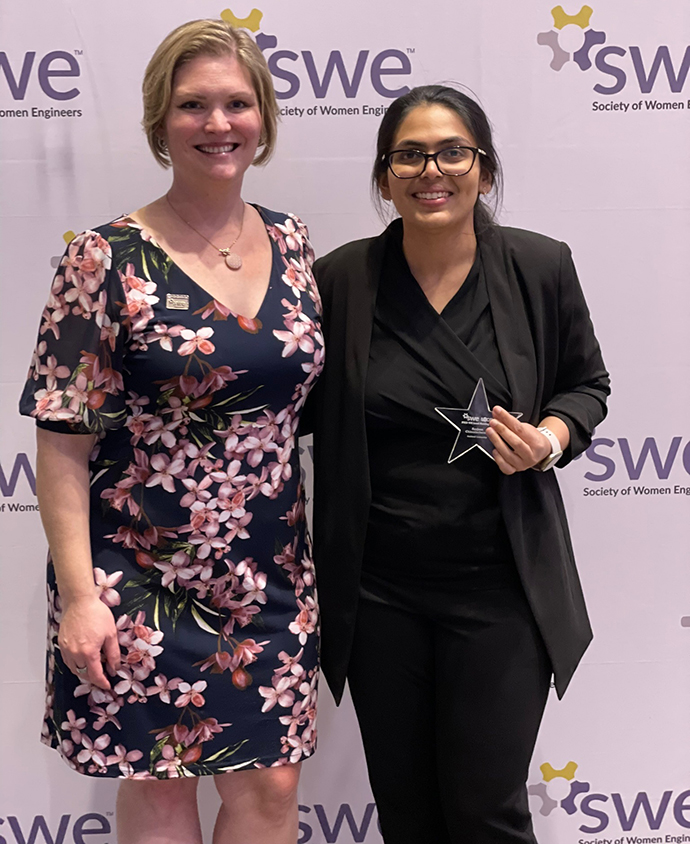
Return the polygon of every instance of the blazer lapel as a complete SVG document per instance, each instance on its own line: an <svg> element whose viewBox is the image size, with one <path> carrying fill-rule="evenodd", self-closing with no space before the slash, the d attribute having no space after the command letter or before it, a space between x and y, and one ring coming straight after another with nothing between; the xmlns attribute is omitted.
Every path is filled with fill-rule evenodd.
<svg viewBox="0 0 690 844"><path fill-rule="evenodd" d="M513 402L512 410L522 412L522 421L533 422L540 409L536 407L537 385L537 366L532 334L519 282L512 262L505 246L500 229L496 228L487 237L479 239L479 246L486 273L487 287L499 351L508 381Z"/></svg>
<svg viewBox="0 0 690 844"><path fill-rule="evenodd" d="M347 315L345 322L346 334L344 341L346 365L345 370L350 392L357 405L361 425L364 426L364 399L376 300L386 247L387 230L371 241L362 262L358 262L351 267L346 293L346 301L341 303Z"/></svg>

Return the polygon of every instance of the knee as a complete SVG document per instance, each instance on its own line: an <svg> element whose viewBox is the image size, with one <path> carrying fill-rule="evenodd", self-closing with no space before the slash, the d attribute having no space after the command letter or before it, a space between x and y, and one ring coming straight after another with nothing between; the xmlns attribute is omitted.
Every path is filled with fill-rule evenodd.
<svg viewBox="0 0 690 844"><path fill-rule="evenodd" d="M297 792L299 777L299 771L298 766L290 764L282 767L267 770L268 776L264 778L260 791L260 798L267 812L274 812L283 817L291 812L297 802Z"/></svg>
<svg viewBox="0 0 690 844"><path fill-rule="evenodd" d="M269 822L280 824L285 822L297 805L297 790L299 778L299 764L290 764L285 766L248 771L234 772L215 777L216 786L224 805L229 812L242 811L253 811Z"/></svg>
<svg viewBox="0 0 690 844"><path fill-rule="evenodd" d="M118 806L121 811L126 811L130 814L136 813L138 809L144 810L150 815L163 818L184 814L196 806L196 792L198 783L197 779L180 779L165 780L124 780L120 785L118 795Z"/></svg>

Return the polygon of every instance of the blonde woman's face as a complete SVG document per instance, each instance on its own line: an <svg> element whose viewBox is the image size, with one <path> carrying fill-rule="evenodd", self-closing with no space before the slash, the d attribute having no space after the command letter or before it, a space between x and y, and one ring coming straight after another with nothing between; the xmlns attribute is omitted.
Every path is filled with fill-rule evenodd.
<svg viewBox="0 0 690 844"><path fill-rule="evenodd" d="M255 157L262 129L258 99L247 71L233 55L221 56L199 56L182 65L175 74L170 105L161 132L166 143L175 175L196 180L240 180Z"/></svg>

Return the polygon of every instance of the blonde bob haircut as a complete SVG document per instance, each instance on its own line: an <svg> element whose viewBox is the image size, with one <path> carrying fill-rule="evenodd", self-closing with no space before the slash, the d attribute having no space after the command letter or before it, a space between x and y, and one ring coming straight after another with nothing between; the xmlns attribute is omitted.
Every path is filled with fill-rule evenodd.
<svg viewBox="0 0 690 844"><path fill-rule="evenodd" d="M245 32L235 28L222 20L204 19L185 23L171 32L158 47L147 65L142 86L144 114L142 123L149 145L156 160L164 167L170 167L171 163L166 144L160 132L170 105L174 76L179 67L198 56L234 56L249 75L258 103L262 124L262 130L259 142L259 153L253 163L257 165L265 164L274 152L277 136L278 108L270 72L262 53L252 38Z"/></svg>

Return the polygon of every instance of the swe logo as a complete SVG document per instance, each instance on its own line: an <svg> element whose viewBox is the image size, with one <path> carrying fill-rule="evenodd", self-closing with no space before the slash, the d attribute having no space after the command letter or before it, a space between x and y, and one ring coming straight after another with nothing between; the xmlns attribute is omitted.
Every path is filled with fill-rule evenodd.
<svg viewBox="0 0 690 844"><path fill-rule="evenodd" d="M9 467L0 463L0 494L3 497L12 497L14 496L18 486L21 486L20 491L24 491L27 485L33 495L36 495L36 488L35 473L28 456L26 453L16 453L13 464ZM20 485L20 478L24 477L24 485Z"/></svg>
<svg viewBox="0 0 690 844"><path fill-rule="evenodd" d="M628 479L634 481L640 479L644 472L653 473L660 480L667 480L674 469L682 471L690 475L690 440L685 443L682 436L674 436L668 444L662 444L654 437L646 437L639 446L624 436L615 440L604 437L595 438L581 459L587 464L595 464L584 473L586 480L598 482L608 481L619 471L624 472Z"/></svg>
<svg viewBox="0 0 690 844"><path fill-rule="evenodd" d="M398 84L398 77L409 77L413 71L409 55L414 50L385 49L376 53L361 49L356 55L346 55L338 49L330 50L324 63L316 59L312 50L295 51L288 49L278 49L278 36L264 32L262 24L263 13L255 8L246 18L238 18L229 8L221 12L221 18L235 27L244 29L250 33L266 57L268 66L274 78L277 100L293 99L301 90L309 88L316 99L324 99L334 86L339 87L348 99L356 97L368 77L368 82L376 93L383 97L393 99L408 92L410 86Z"/></svg>
<svg viewBox="0 0 690 844"><path fill-rule="evenodd" d="M578 768L577 763L570 761L564 768L557 770L548 762L541 765L542 781L528 786L528 794L539 799L542 803L538 813L546 817L559 808L571 815L576 812L575 799L580 795L587 793L590 789L590 783L577 781L575 775Z"/></svg>
<svg viewBox="0 0 690 844"><path fill-rule="evenodd" d="M45 96L56 101L72 100L80 94L80 90L71 81L81 76L81 68L75 54L62 50L53 50L38 58L36 51L28 51L22 55L10 54L0 50L0 82L3 81L13 100L24 101L28 88L36 83Z"/></svg>
<svg viewBox="0 0 690 844"><path fill-rule="evenodd" d="M0 844L38 844L39 841L48 844L97 844L107 844L102 837L111 833L111 824L104 815L97 813L88 813L74 818L69 814L62 815L57 825L51 824L44 815L37 815L30 822L24 822L17 816L0 817Z"/></svg>
<svg viewBox="0 0 690 844"><path fill-rule="evenodd" d="M630 798L616 791L609 794L592 792L590 783L576 779L577 763L570 761L563 769L555 770L550 763L541 764L542 780L528 786L528 794L541 802L537 813L546 817L557 811L562 811L583 821L577 829L586 834L599 834L611 825L617 826L624 832L637 831L642 832L658 830L664 821L673 822L683 829L690 829L690 789L678 793L668 790L652 797L642 790ZM676 838L666 837L667 841L688 839L684 836Z"/></svg>
<svg viewBox="0 0 690 844"><path fill-rule="evenodd" d="M606 33L591 28L590 21L594 10L588 6L583 6L576 15L567 15L561 6L556 6L551 11L553 22L553 28L546 32L539 33L537 37L537 44L551 48L553 55L550 66L554 71L560 71L565 64L572 60L584 71L588 70L592 65L590 57L590 50L595 46L606 42ZM565 46L571 48L566 51Z"/></svg>
<svg viewBox="0 0 690 844"><path fill-rule="evenodd" d="M594 91L605 96L622 92L630 82L637 83L640 93L649 94L662 85L664 77L671 93L681 93L684 89L690 69L690 45L684 45L682 59L678 55L678 49L674 58L668 45L658 45L653 52L634 45L624 47L608 43L608 37L605 32L592 27L591 22L594 11L591 6L583 5L577 14L567 14L560 4L551 10L553 25L551 29L537 34L537 44L550 48L552 55L550 67L558 73L568 62L574 62L583 72L594 68L600 80L593 85ZM601 74L610 78L602 81Z"/></svg>

